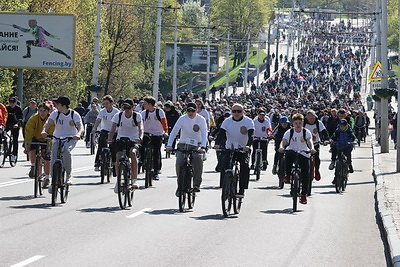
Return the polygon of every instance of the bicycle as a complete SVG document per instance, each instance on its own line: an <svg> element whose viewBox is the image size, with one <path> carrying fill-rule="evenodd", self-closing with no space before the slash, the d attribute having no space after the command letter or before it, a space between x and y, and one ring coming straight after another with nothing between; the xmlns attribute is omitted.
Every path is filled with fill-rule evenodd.
<svg viewBox="0 0 400 267"><path fill-rule="evenodd" d="M309 177L308 192L307 196L310 196L311 194L312 187L312 183L315 177L315 156L313 155L311 155L310 160L310 173Z"/></svg>
<svg viewBox="0 0 400 267"><path fill-rule="evenodd" d="M284 179L286 172L286 159L285 154L280 154L278 162L278 168L277 172L279 180L279 184L278 185L280 189L283 189L284 187Z"/></svg>
<svg viewBox="0 0 400 267"><path fill-rule="evenodd" d="M41 195L39 196L43 195L42 190L42 181L43 176L38 174L42 171L41 170L43 165L42 158L42 150L45 145L47 149L48 144L47 143L39 142L31 142L27 144L30 145L35 145L39 147L36 150L35 158L34 175L34 198L37 198L38 194Z"/></svg>
<svg viewBox="0 0 400 267"><path fill-rule="evenodd" d="M96 147L98 143L98 140L100 132L96 131L95 133L90 133L90 154L93 155L95 154Z"/></svg>
<svg viewBox="0 0 400 267"><path fill-rule="evenodd" d="M126 147L133 142L128 138L122 138L116 142L118 142L122 144L123 149L121 158L119 159L118 166L117 180L118 194L118 198L119 204L121 209L125 209L127 205L130 207L132 206L132 202L135 190L132 188L131 181L131 164L130 159L127 155Z"/></svg>
<svg viewBox="0 0 400 267"><path fill-rule="evenodd" d="M2 138L0 146L0 157L2 157L2 159L0 161L0 168L3 168L5 163L8 157L8 159L11 167L12 167L16 166L17 160L17 156L15 156L15 160L12 160L13 153L12 155L13 147L13 136L5 131L3 131Z"/></svg>
<svg viewBox="0 0 400 267"><path fill-rule="evenodd" d="M357 139L358 147L359 145L360 147L361 141L364 137L365 130L365 126L361 126L361 127L355 125L355 127L354 128Z"/></svg>
<svg viewBox="0 0 400 267"><path fill-rule="evenodd" d="M222 188L221 200L222 204L222 209L224 217L229 217L233 205L233 210L235 214L239 214L241 209L242 202L242 198L236 196L238 190L239 182L239 174L240 172L239 168L239 164L237 160L237 153L247 153L241 148L237 149L221 149L221 151L229 152L230 158L228 168L223 171L225 172Z"/></svg>
<svg viewBox="0 0 400 267"><path fill-rule="evenodd" d="M107 179L107 183L111 182L110 181L110 177L112 173L113 169L113 164L111 158L111 151L107 144L102 149L102 150L99 162L100 166L100 170L101 184L103 184L105 179L106 177Z"/></svg>
<svg viewBox="0 0 400 267"><path fill-rule="evenodd" d="M154 162L153 153L154 153L151 141L151 136L156 136L151 134L145 133L144 135L144 139L148 140L146 144L144 144L144 155L143 153L144 158L142 160L142 166L143 170L145 173L145 188L151 187L152 185L152 181L155 173L153 163Z"/></svg>
<svg viewBox="0 0 400 267"><path fill-rule="evenodd" d="M261 146L261 142L266 142L266 151L268 148L269 138L261 137L262 138L253 137L254 141L259 141L258 144L257 148L255 151L256 155L255 156L254 173L256 176L256 181L258 181L260 179L261 169L263 165L262 153L263 151L260 146Z"/></svg>
<svg viewBox="0 0 400 267"><path fill-rule="evenodd" d="M165 158L167 159L171 157L171 152L170 152L166 150L165 149L166 155L165 153ZM170 137L165 137L163 140L164 146L166 147L168 143L168 138Z"/></svg>
<svg viewBox="0 0 400 267"><path fill-rule="evenodd" d="M52 193L51 201L51 205L55 207L57 199L57 194L60 193L60 199L61 203L66 203L68 198L69 192L69 184L65 183L65 169L63 164L63 160L62 151L65 143L74 139L71 137L65 137L59 138L52 135L47 135L47 137L51 139L55 139L58 143L58 148L57 152L56 159L53 164L52 169L52 174L51 195Z"/></svg>
<svg viewBox="0 0 400 267"><path fill-rule="evenodd" d="M196 193L193 187L193 164L192 166L193 153L200 153L195 150L181 149L178 148L174 151L180 151L183 155L184 161L184 165L180 166L180 171L178 177L178 204L180 212L183 212L185 206L186 198L187 196L188 209L193 209L195 202L196 197Z"/></svg>
<svg viewBox="0 0 400 267"><path fill-rule="evenodd" d="M301 170L299 160L299 156L301 152L308 153L310 153L310 151L301 150L297 151L293 150L287 150L284 152L289 153L295 153L295 159L292 166L291 173L291 181L290 185L291 185L290 191L290 195L292 198L293 203L292 208L294 213L295 212L297 211L297 207L299 196L300 198L301 182L300 184Z"/></svg>

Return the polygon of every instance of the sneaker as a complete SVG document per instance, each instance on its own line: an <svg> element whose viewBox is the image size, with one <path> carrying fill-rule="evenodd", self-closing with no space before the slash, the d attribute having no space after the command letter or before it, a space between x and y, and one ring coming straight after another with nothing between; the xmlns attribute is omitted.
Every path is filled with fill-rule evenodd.
<svg viewBox="0 0 400 267"><path fill-rule="evenodd" d="M70 185L72 185L72 179L71 175L68 175L67 173L66 178L65 184Z"/></svg>
<svg viewBox="0 0 400 267"><path fill-rule="evenodd" d="M99 166L95 166L95 167L94 171L97 172L101 171L100 170L100 167Z"/></svg>
<svg viewBox="0 0 400 267"><path fill-rule="evenodd" d="M29 176L30 178L34 178L35 174L34 173L34 166L31 166L29 173Z"/></svg>
<svg viewBox="0 0 400 267"><path fill-rule="evenodd" d="M194 192L200 192L200 187L198 186L194 186L193 191Z"/></svg>
<svg viewBox="0 0 400 267"><path fill-rule="evenodd" d="M286 184L290 184L290 176L289 175L285 175L284 178L284 183Z"/></svg>
<svg viewBox="0 0 400 267"><path fill-rule="evenodd" d="M320 181L321 177L320 172L318 171L316 171L315 175L315 179L316 181Z"/></svg>
<svg viewBox="0 0 400 267"><path fill-rule="evenodd" d="M154 180L158 181L159 179L159 175L158 174L154 176L153 179Z"/></svg>
<svg viewBox="0 0 400 267"><path fill-rule="evenodd" d="M44 180L45 175L44 177L44 175L40 175L38 178L39 183L40 182L43 182Z"/></svg>
<svg viewBox="0 0 400 267"><path fill-rule="evenodd" d="M335 162L333 161L332 160L329 166L329 170L333 170L335 167Z"/></svg>
<svg viewBox="0 0 400 267"><path fill-rule="evenodd" d="M90 148L90 142L86 142L86 148Z"/></svg>
<svg viewBox="0 0 400 267"><path fill-rule="evenodd" d="M352 164L351 163L348 167L349 171L349 173L353 173L354 171Z"/></svg>
<svg viewBox="0 0 400 267"><path fill-rule="evenodd" d="M114 188L114 193L118 194L118 182L116 182Z"/></svg>
<svg viewBox="0 0 400 267"><path fill-rule="evenodd" d="M45 178L43 182L42 188L45 189L49 188L50 180L49 178Z"/></svg>
<svg viewBox="0 0 400 267"><path fill-rule="evenodd" d="M276 175L277 173L277 165L273 165L272 172L273 175Z"/></svg>
<svg viewBox="0 0 400 267"><path fill-rule="evenodd" d="M305 205L306 203L307 205L307 196L305 195L301 195L300 199L300 203Z"/></svg>
<svg viewBox="0 0 400 267"><path fill-rule="evenodd" d="M132 189L137 190L135 189L139 189L139 186L137 182L137 179L132 179Z"/></svg>
<svg viewBox="0 0 400 267"><path fill-rule="evenodd" d="M254 165L253 163L250 167L251 170L254 170Z"/></svg>

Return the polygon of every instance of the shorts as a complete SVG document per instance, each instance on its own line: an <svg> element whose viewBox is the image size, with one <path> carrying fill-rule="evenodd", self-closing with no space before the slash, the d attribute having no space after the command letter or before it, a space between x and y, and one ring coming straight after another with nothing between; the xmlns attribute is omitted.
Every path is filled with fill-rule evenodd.
<svg viewBox="0 0 400 267"><path fill-rule="evenodd" d="M126 154L128 157L130 156L129 153L132 147L133 148L138 150L139 146L133 141L128 141L122 140L124 141L118 140L116 140L116 152L122 152L124 148L125 150L126 148Z"/></svg>
<svg viewBox="0 0 400 267"><path fill-rule="evenodd" d="M50 159L50 153L47 153L47 143L43 143L43 145L31 144L30 147L29 151L37 150L40 146L41 153L44 160L49 161ZM32 142L38 142L37 140L33 139Z"/></svg>

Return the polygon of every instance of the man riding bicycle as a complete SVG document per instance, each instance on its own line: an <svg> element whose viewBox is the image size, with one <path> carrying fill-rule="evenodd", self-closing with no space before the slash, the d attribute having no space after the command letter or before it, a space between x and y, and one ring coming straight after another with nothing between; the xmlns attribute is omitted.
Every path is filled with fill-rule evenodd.
<svg viewBox="0 0 400 267"><path fill-rule="evenodd" d="M336 131L340 124L340 121L345 120L348 124L351 129L353 128L353 121L347 114L346 110L341 108L337 111L339 120L337 125L336 126ZM330 169L328 170L333 170L335 167L335 163L337 155L336 146L337 145L331 145L331 162L328 168Z"/></svg>
<svg viewBox="0 0 400 267"><path fill-rule="evenodd" d="M244 115L244 107L240 104L234 104L232 107L232 116L224 120L218 133L216 141L215 149L218 149L223 146L227 149L243 149L244 153L238 153L235 155L237 160L240 164L240 172L239 191L236 197L244 197L245 189L248 189L249 178L250 176L249 159L253 140L254 124L250 118ZM224 178L224 172L229 164L229 151L222 151L219 161L222 169L222 182Z"/></svg>
<svg viewBox="0 0 400 267"><path fill-rule="evenodd" d="M64 149L62 150L63 162L66 174L66 184L72 185L72 179L71 175L72 169L72 163L71 152L75 147L77 142L80 138L84 131L84 128L82 123L81 116L76 112L69 108L70 104L70 99L66 96L61 96L54 100L57 110L51 113L47 121L44 126L41 134L43 138L46 138L49 133L51 126L55 126L53 135L57 138L63 138L72 137L72 139L65 142L64 145ZM57 154L59 147L59 143L53 139L52 151L51 156L51 167L57 158ZM50 194L53 186L49 186L49 192Z"/></svg>
<svg viewBox="0 0 400 267"><path fill-rule="evenodd" d="M29 177L32 178L35 176L34 171L36 160L35 156L39 148L42 152L42 157L44 161L44 169L45 179L43 184L43 188L47 188L49 184L50 178L50 154L47 150L47 140L41 136L41 134L43 127L50 115L50 106L44 103L43 103L38 106L38 112L30 117L25 126L25 134L24 145L25 149L24 153L29 153L29 158L31 162L31 167L29 173ZM52 134L54 131L54 124L49 129L49 134ZM39 146L35 144L31 145L32 142L38 142L42 143L44 144Z"/></svg>
<svg viewBox="0 0 400 267"><path fill-rule="evenodd" d="M281 142L286 131L290 129L290 123L288 117L284 116L280 118L279 124L273 131L272 136L274 139L275 147L274 166L273 164L272 174L275 175L277 174L277 169L278 163L282 156L282 155L283 154L278 151L280 147Z"/></svg>
<svg viewBox="0 0 400 267"><path fill-rule="evenodd" d="M111 129L109 133L107 142L111 143L117 129L116 144L115 150L117 151L117 158L116 162L118 162L122 156L122 152L125 148L127 155L131 160L131 173L132 189L138 189L139 187L137 183L138 167L138 162L137 158L138 148L137 144L141 143L143 139L143 124L141 115L137 112L133 110L133 101L130 99L126 99L123 104L123 111L113 116L112 121L112 125ZM118 193L118 182L117 182L114 189L114 193ZM118 164L115 164L115 169L118 174ZM123 139L129 140L129 143L123 142L122 143Z"/></svg>
<svg viewBox="0 0 400 267"><path fill-rule="evenodd" d="M262 149L262 163L263 161L262 169L266 171L268 163L267 158L267 144L266 140L260 140L263 138L267 138L271 133L272 132L271 127L270 120L266 115L266 113L264 109L260 109L258 112L258 116L257 117L253 119L254 127L255 128L254 133L253 143L252 162L250 169L254 169L255 158L256 150L257 149L259 144L260 144L260 148Z"/></svg>
<svg viewBox="0 0 400 267"><path fill-rule="evenodd" d="M363 139L365 138L366 120L362 111L358 111L358 113L354 121L354 131L355 135L357 138L360 137L359 142Z"/></svg>
<svg viewBox="0 0 400 267"><path fill-rule="evenodd" d="M187 114L180 117L173 128L170 135L167 146L167 151L172 153L173 142L180 130L180 138L177 147L178 149L176 155L176 174L179 175L181 166L184 165L184 160L183 153L179 151L179 149L199 152L193 154L192 162L193 168L193 188L195 192L200 192L200 188L202 180L203 164L203 158L201 154L204 153L207 143L207 126L205 118L198 114L197 113L197 108L195 103L189 103L186 110ZM198 144L202 146L199 148ZM177 193L179 192L177 188Z"/></svg>
<svg viewBox="0 0 400 267"><path fill-rule="evenodd" d="M108 135L112 127L112 118L120 112L117 108L113 107L113 99L111 95L107 95L102 98L104 107L99 113L91 133L94 134L100 124L100 135L98 145L98 149L96 153L95 162L95 171L100 171L100 157L102 150L107 144ZM115 163L115 158L114 161Z"/></svg>
<svg viewBox="0 0 400 267"><path fill-rule="evenodd" d="M17 100L14 96L9 99L9 105L7 106L8 118L6 124L6 132L10 131L10 133L13 137L13 145L12 143L13 148L12 155L11 154L12 161L16 161L15 160L18 154L18 140L19 136L20 128L22 125L22 121L23 117L22 110L17 104Z"/></svg>
<svg viewBox="0 0 400 267"><path fill-rule="evenodd" d="M315 153L315 152L312 140L312 136L311 132L307 129L303 127L304 118L302 114L295 114L292 119L293 128L285 132L279 150L282 154L285 150L289 150L289 153L286 154L286 174L287 174L284 178L285 183L290 183L290 178L289 174L291 173L292 167L295 160L295 154L290 152L290 150L295 151L308 151L311 153ZM309 163L310 153L300 152L299 159L300 166L301 170L301 175L300 180L302 184L302 188L300 200L300 203L307 204L308 185L310 172L310 165Z"/></svg>

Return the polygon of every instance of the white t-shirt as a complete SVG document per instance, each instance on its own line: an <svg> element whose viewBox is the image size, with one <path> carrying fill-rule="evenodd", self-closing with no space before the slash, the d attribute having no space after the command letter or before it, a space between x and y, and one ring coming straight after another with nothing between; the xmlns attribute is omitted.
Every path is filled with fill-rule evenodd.
<svg viewBox="0 0 400 267"><path fill-rule="evenodd" d="M56 110L50 114L49 119L53 120L55 123L55 129L53 135L58 138L62 138L75 136L78 132L76 126L79 122L83 122L81 121L81 117L78 112L73 112L73 119L71 114L72 110L70 108L68 112L65 116L65 114L60 112L60 113ZM58 115L58 120L57 118Z"/></svg>
<svg viewBox="0 0 400 267"><path fill-rule="evenodd" d="M207 131L209 130L210 122L210 117L211 117L209 113L206 109L202 109L199 113L198 111L198 114L205 118L207 125Z"/></svg>
<svg viewBox="0 0 400 267"><path fill-rule="evenodd" d="M156 109L152 112L148 112L148 116L146 119L146 110L143 110L141 113L144 123L144 132L154 135L162 135L164 134L164 130L161 121L158 120L156 114ZM159 109L159 113L160 119L166 118L165 115L164 111L161 109Z"/></svg>
<svg viewBox="0 0 400 267"><path fill-rule="evenodd" d="M180 130L180 137L179 144L189 144L197 146L200 142L202 147L206 147L207 143L207 129L206 120L200 115L196 113L196 118L190 119L188 115L184 115L179 118L176 123L171 132L169 137L167 146L172 147L173 142L175 138Z"/></svg>
<svg viewBox="0 0 400 267"><path fill-rule="evenodd" d="M115 139L119 140L122 137L126 137L133 141L140 138L139 128L135 123L133 119L133 112L130 118L126 118L125 112L122 112L121 120L117 133L117 138ZM112 123L114 123L118 124L119 119L119 115L118 113L114 115L112 119ZM136 120L138 124L138 126L142 119L142 118L140 114L136 112Z"/></svg>
<svg viewBox="0 0 400 267"><path fill-rule="evenodd" d="M254 125L253 120L246 116L242 116L244 118L239 121L234 121L232 116L223 121L221 128L225 130L227 138L226 145L225 147L230 150L233 144L233 148L242 148L246 146L248 141L248 130L254 129Z"/></svg>
<svg viewBox="0 0 400 267"><path fill-rule="evenodd" d="M312 125L311 125L307 123L305 126L305 128L309 130L312 134L312 140L314 144L321 141L320 137L316 124L317 123L319 123L319 131L321 132L326 129L323 123L319 120L317 122Z"/></svg>
<svg viewBox="0 0 400 267"><path fill-rule="evenodd" d="M258 119L258 117L257 117L253 119L253 121L255 130L254 131L254 137L266 137L267 135L267 130L272 127L271 126L270 121L268 117L265 117L264 121L262 122L261 123Z"/></svg>
<svg viewBox="0 0 400 267"><path fill-rule="evenodd" d="M111 131L112 123L112 119L114 116L114 115L119 113L119 110L116 108L114 106L111 112L108 112L106 108L104 108L100 111L98 116L97 119L101 119L100 128L100 130Z"/></svg>
<svg viewBox="0 0 400 267"><path fill-rule="evenodd" d="M302 129L299 133L294 130L292 138L290 141L290 145L286 147L287 150L291 150L298 151L303 150L308 151L310 150L307 145L306 140L304 140L303 131L303 127ZM285 132L283 139L287 140L289 143L290 133L290 129ZM306 139L308 139L312 138L312 136L311 132L307 129L306 130ZM310 157L310 154L308 153L309 154L302 152L300 154L308 158Z"/></svg>

